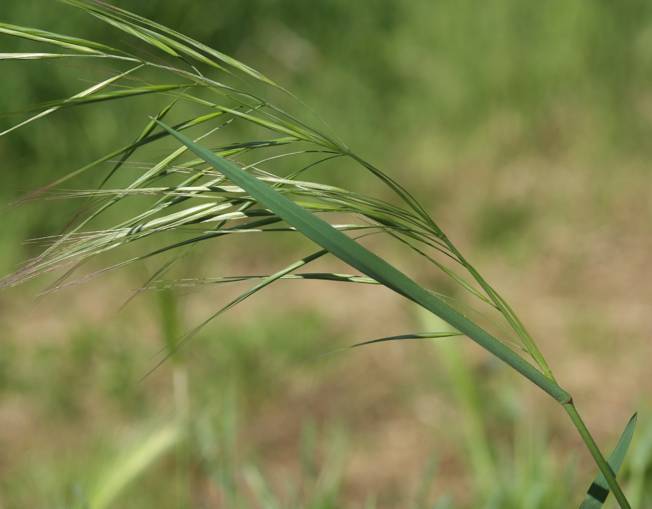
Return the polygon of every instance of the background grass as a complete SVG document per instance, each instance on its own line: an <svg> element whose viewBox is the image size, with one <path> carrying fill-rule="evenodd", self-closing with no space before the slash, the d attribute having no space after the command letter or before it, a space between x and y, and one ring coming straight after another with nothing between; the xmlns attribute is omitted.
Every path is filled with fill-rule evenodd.
<svg viewBox="0 0 652 509"><path fill-rule="evenodd" d="M431 344L405 343L323 355L358 340L423 328L415 311L378 290L286 281L211 325L178 357L144 379L159 349L237 292L235 288L143 295L120 313L118 308L156 264L145 265L33 302L39 282L0 294L0 315L4 330L0 363L0 507L67 507L111 499L98 486L115 486L115 506L152 507L562 507L570 498L578 502L592 472L586 457L568 452L579 449L574 435L549 404L472 346L464 344L464 357ZM264 71L308 102L350 145L406 184L517 308L535 334L559 376L572 389L602 444L611 445L634 408L643 411L626 478L633 507L642 507L650 473L649 383L651 270L649 264L652 206L648 160L651 129L652 15L646 2L576 4L552 1L537 9L509 0L479 6L476 2L426 2L254 1L141 2L138 12L189 34ZM3 203L125 142L121 126L141 126L153 103L136 102L63 112L0 140ZM58 63L2 62L0 112L14 112L73 93L105 75L102 68ZM57 232L72 214L65 202L42 202L5 211L0 262L5 274L37 250L21 240ZM42 2L3 0L1 20L106 40L121 36L76 11ZM294 248L290 237L280 248L241 242L216 255L210 248L193 255L184 266L217 275L224 266L239 274L277 267ZM15 50L21 44L3 37L1 51ZM0 129L15 123L20 116L0 116ZM130 472L128 485L110 477L114 472ZM607 376L609 388L598 395L594 387ZM191 426L175 424L187 412L193 416Z"/></svg>

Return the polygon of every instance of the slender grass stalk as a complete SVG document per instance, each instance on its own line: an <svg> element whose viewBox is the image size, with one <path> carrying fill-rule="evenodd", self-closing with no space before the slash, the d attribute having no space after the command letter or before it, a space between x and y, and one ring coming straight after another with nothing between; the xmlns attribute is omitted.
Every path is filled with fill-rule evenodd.
<svg viewBox="0 0 652 509"><path fill-rule="evenodd" d="M622 509L631 507L620 487L616 479L614 471L602 454L597 444L585 424L572 400L563 405L563 406L581 437L599 469L602 474L605 478L619 505Z"/></svg>
<svg viewBox="0 0 652 509"><path fill-rule="evenodd" d="M637 412L629 420L623 431L619 440L616 446L610 455L608 463L615 476L620 469L634 434L637 422ZM579 509L599 509L604 503L609 493L607 482L601 472L599 472L587 491L586 496Z"/></svg>

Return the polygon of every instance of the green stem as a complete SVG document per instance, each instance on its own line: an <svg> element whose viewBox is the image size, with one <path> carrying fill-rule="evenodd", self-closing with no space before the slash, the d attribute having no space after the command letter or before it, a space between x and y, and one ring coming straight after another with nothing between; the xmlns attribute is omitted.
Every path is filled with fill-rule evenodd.
<svg viewBox="0 0 652 509"><path fill-rule="evenodd" d="M618 483L614 472L604 457L576 408L572 400L562 405L570 417L598 467L605 478L621 509L631 509L631 507Z"/></svg>

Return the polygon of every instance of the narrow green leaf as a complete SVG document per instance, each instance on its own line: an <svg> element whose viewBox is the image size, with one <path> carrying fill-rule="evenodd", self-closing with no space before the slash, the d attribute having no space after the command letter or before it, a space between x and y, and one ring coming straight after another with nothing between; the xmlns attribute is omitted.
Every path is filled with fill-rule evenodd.
<svg viewBox="0 0 652 509"><path fill-rule="evenodd" d="M628 422L616 446L609 457L608 462L615 475L617 474L621 467L630 444L634 433L637 421L637 414L635 413ZM602 507L610 492L607 482L603 474L599 472L587 491L586 496L579 509L598 509Z"/></svg>
<svg viewBox="0 0 652 509"><path fill-rule="evenodd" d="M384 342L406 340L436 339L461 336L459 332L444 331L442 332L410 333L408 334L397 335L384 337L368 340L351 345L351 348L361 347L362 346Z"/></svg>

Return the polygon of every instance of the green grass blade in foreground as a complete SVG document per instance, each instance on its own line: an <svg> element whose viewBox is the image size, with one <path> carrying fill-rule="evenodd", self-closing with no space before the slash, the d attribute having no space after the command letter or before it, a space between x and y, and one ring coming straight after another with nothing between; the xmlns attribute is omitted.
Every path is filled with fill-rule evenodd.
<svg viewBox="0 0 652 509"><path fill-rule="evenodd" d="M185 136L159 122L160 125L173 135L193 152L227 177L235 184L246 190L251 196L316 243L353 267L387 287L423 307L438 316L523 375L561 403L569 401L571 395L504 344L418 284L394 267L321 219L307 211L231 162L196 144Z"/></svg>
<svg viewBox="0 0 652 509"><path fill-rule="evenodd" d="M608 462L615 475L619 472L632 439L635 429L637 421L637 414L635 413L628 422L616 446L609 458ZM587 491L586 496L579 509L598 509L602 507L610 492L607 482L603 474L599 472Z"/></svg>

